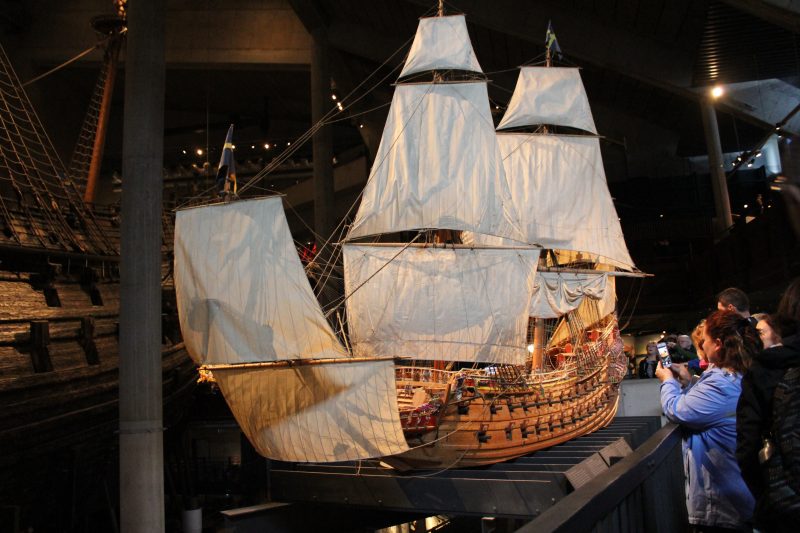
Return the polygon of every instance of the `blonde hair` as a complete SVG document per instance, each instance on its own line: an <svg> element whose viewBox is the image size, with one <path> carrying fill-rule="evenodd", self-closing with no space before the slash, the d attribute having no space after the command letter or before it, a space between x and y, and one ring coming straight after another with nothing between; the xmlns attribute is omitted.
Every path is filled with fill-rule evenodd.
<svg viewBox="0 0 800 533"><path fill-rule="evenodd" d="M691 334L691 338L694 344L697 351L699 357L704 360L707 360L702 348L703 342L703 335L704 335L706 319L702 319L694 329Z"/></svg>

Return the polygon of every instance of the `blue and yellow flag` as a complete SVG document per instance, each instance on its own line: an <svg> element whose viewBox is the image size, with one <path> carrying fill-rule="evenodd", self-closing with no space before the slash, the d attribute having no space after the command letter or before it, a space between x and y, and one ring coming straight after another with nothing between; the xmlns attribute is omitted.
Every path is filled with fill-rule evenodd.
<svg viewBox="0 0 800 533"><path fill-rule="evenodd" d="M216 179L217 190L222 195L226 195L232 193L237 194L237 184L235 168L234 150L232 139L234 125L231 124L227 133L219 164Z"/></svg>
<svg viewBox="0 0 800 533"><path fill-rule="evenodd" d="M547 50L558 55L558 59L562 59L562 52L558 43L555 33L552 29L551 25L551 21L548 21L548 25L546 35L546 39L545 41Z"/></svg>

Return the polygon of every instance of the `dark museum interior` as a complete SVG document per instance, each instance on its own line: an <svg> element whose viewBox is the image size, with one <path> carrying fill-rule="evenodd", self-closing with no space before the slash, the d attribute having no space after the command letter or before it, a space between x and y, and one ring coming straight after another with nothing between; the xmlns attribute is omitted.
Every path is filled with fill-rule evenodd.
<svg viewBox="0 0 800 533"><path fill-rule="evenodd" d="M647 343L689 332L716 307L720 290L736 286L748 294L751 312L773 313L800 265L800 2L769 0L165 0L144 33L164 31L148 44L163 51L163 83L131 68L135 27L126 18L142 0L0 1L0 224L0 451L0 507L0 531L143 531L126 517L127 472L124 435L150 431L119 420L156 400L164 460L149 464L164 481L162 527L167 531L442 531L680 531L681 511L657 526L646 519L684 505L680 431L660 417L657 380L626 379L586 377L555 395L514 389L504 366L479 366L485 383L458 365L420 356L431 368L395 377L406 390L418 427L429 409L438 409L437 375L455 380L440 391L458 415L471 415L480 401L498 415L483 387L503 382L504 425L479 424L470 432L470 446L547 434L553 446L505 462L439 463L422 473L405 472L390 460L309 461L265 459L231 403L229 385L203 382L182 323L175 210L218 200L220 162L232 157L242 199L281 194L291 236L311 282L339 272L318 249L345 239L333 230L352 223L382 158L398 88L415 84L400 76L421 18L464 14L468 36L486 82L492 133L510 109L520 66L551 64L578 69L593 117L607 186L634 268L621 269L617 261L615 337L634 368L647 356ZM145 263L128 263L120 248L144 254L126 235L126 219L160 240L156 313L126 301L125 276ZM565 357L604 337L601 326L587 319L584 341L557 339L574 323L529 317L526 349L557 371ZM151 320L161 335L155 382L123 367L125 323ZM157 229L126 211L125 194L133 181L147 200L147 182L129 174L134 164L156 164L162 209ZM150 84L163 91L163 125L141 101L126 91ZM615 411L590 430L565 431L582 423L584 407L597 417L613 402ZM325 314L348 353L352 352L338 312ZM556 255L536 252L541 272L559 270ZM323 308L347 291L338 288L316 290ZM158 162L143 161L152 138L164 149ZM154 134L139 146L131 131L154 125ZM467 241L432 234L430 242L467 246ZM408 227L400 227L407 248L417 246ZM556 135L580 134L553 121ZM576 273L593 264L578 254ZM558 55L544 39L557 34ZM571 406L556 417L555 403ZM540 417L529 431L527 415ZM139 391L123 398L125 386Z"/></svg>

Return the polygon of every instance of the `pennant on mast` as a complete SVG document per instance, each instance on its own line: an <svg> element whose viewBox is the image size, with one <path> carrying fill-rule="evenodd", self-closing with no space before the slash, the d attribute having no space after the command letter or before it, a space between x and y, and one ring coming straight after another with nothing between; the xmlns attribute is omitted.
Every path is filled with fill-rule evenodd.
<svg viewBox="0 0 800 533"><path fill-rule="evenodd" d="M231 193L236 194L238 190L238 186L236 176L233 139L232 140L234 124L231 124L227 133L219 163L215 182L218 190L223 196Z"/></svg>
<svg viewBox="0 0 800 533"><path fill-rule="evenodd" d="M546 37L545 42L548 58L553 54L557 54L559 60L562 59L562 51L559 45L554 30L553 32L551 21L548 21L548 25L546 33Z"/></svg>

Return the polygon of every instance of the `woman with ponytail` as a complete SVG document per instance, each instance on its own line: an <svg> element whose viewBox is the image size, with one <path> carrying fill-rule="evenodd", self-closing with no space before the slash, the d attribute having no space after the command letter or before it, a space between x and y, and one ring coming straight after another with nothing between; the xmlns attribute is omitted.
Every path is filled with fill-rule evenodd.
<svg viewBox="0 0 800 533"><path fill-rule="evenodd" d="M681 425L683 433L683 452L689 522L695 532L738 531L750 531L747 525L752 515L754 500L743 480L736 459L736 407L741 391L742 376L760 347L758 332L748 320L731 311L723 310L714 312L706 318L701 348L710 364L699 379L682 388L674 373L686 374L685 367L666 368L659 364L655 375L661 382L661 402L663 411L669 420Z"/></svg>

